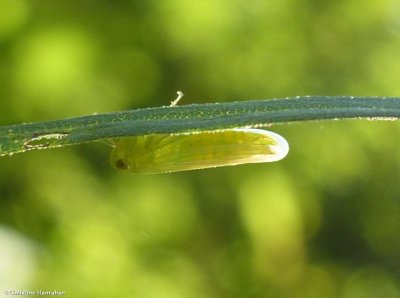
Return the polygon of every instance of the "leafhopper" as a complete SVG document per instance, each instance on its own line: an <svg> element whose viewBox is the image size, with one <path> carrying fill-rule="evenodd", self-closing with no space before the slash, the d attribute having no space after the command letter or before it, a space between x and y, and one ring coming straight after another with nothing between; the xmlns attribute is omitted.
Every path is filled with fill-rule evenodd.
<svg viewBox="0 0 400 298"><path fill-rule="evenodd" d="M266 130L258 129L239 128L233 129L180 134L157 134L133 137L126 137L113 140L113 148L110 158L110 164L115 168L132 172L150 174L182 171L252 163L274 162L282 159L287 155L289 148L287 141L280 135Z"/></svg>

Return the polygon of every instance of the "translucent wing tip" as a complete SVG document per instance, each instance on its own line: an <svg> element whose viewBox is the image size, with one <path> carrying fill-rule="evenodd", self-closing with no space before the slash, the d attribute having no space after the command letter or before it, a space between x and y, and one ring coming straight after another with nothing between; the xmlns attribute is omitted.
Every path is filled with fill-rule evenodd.
<svg viewBox="0 0 400 298"><path fill-rule="evenodd" d="M256 133L261 134L265 136L270 139L273 139L275 144L271 145L268 145L269 149L271 150L271 154L267 154L269 155L263 157L264 162L273 162L278 161L284 158L285 158L289 151L289 145L285 138L278 134L267 130L254 128L239 128L235 130L237 130L252 133Z"/></svg>
<svg viewBox="0 0 400 298"><path fill-rule="evenodd" d="M275 152L274 153L271 157L271 161L278 161L286 157L289 151L289 145L285 138L278 134L273 132L267 131L270 137L271 137L276 141L276 145L271 145L271 149Z"/></svg>

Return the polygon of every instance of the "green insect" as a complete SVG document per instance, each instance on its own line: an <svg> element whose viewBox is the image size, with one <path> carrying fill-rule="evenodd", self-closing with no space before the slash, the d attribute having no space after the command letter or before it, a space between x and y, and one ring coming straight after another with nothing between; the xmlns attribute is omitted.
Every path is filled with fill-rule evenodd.
<svg viewBox="0 0 400 298"><path fill-rule="evenodd" d="M287 141L280 135L266 130L256 129L239 128L233 129L182 134L157 134L133 137L126 137L113 140L113 148L110 158L110 164L115 168L136 173L144 173L148 174L173 172L236 165L250 163L274 162L282 159L287 155L289 148Z"/></svg>

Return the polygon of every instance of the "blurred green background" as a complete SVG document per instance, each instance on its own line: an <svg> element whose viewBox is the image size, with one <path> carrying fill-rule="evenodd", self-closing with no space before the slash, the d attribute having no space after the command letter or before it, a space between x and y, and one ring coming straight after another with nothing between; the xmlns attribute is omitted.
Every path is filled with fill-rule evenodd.
<svg viewBox="0 0 400 298"><path fill-rule="evenodd" d="M273 130L286 137L291 147L288 157L281 162L158 175L134 175L112 169L108 164L109 147L102 142L0 158L0 290L59 290L71 297L300 297L388 298L400 297L400 138L400 124L396 122L353 121L313 122L274 126ZM137 108L168 105L180 89L186 94L180 104L308 95L359 95L400 96L400 2L396 0L282 1L207 0L203 1L165 0L132 1L0 0L0 125L55 119Z"/></svg>

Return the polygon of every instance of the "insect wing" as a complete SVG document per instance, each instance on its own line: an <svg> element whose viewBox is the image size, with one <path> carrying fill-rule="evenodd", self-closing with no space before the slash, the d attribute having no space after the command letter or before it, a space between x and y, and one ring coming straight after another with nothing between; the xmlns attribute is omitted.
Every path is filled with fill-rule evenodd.
<svg viewBox="0 0 400 298"><path fill-rule="evenodd" d="M285 139L278 134L264 130L258 129L231 129L229 130L204 132L198 133L175 135L168 135L164 134L135 137L123 138L117 142L111 156L110 162L115 167L132 171L138 173L160 173L189 170L241 164L252 163L270 162L279 160L285 157L288 152L289 148Z"/></svg>

